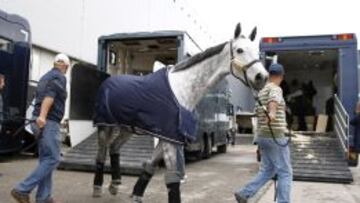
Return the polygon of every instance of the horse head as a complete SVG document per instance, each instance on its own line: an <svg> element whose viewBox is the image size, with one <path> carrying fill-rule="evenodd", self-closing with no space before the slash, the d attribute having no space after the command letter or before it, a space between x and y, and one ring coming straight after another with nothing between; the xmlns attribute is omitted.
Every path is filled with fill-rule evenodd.
<svg viewBox="0 0 360 203"><path fill-rule="evenodd" d="M231 40L230 43L231 60L230 71L234 76L242 81L246 85L257 90L262 89L265 85L268 79L268 73L261 62L259 58L259 49L257 45L253 42L256 36L256 26L248 37L241 34L241 28L240 23L238 23L235 30L234 39Z"/></svg>

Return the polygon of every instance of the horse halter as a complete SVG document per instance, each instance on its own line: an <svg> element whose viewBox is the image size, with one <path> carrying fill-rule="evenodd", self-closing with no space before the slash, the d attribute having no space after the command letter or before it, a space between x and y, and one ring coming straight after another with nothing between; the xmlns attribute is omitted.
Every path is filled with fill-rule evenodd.
<svg viewBox="0 0 360 203"><path fill-rule="evenodd" d="M231 58L230 69L231 74L237 79L241 81L243 84L251 89L253 89L248 79L247 72L247 70L255 64L257 63L261 63L262 62L258 59L256 59L252 61L245 65L241 65L239 61L234 57L233 48L233 40L230 40L229 45L230 43L230 54ZM234 66L238 68L239 69L243 72L244 78L242 78L236 75L233 70Z"/></svg>

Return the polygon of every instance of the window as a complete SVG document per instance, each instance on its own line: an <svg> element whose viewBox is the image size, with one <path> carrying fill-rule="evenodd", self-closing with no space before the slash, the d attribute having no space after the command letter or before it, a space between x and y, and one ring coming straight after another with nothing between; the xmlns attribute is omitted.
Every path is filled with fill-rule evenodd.
<svg viewBox="0 0 360 203"><path fill-rule="evenodd" d="M12 46L10 45L12 45L11 41L7 40L3 38L0 38L0 50L2 51L11 52Z"/></svg>

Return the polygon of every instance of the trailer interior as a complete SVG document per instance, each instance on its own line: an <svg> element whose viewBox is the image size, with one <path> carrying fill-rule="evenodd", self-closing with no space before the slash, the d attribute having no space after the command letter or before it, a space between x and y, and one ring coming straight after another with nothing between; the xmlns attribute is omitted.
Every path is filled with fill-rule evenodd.
<svg viewBox="0 0 360 203"><path fill-rule="evenodd" d="M177 37L166 37L168 38L136 39L132 40L130 39L114 41L109 42L107 49L108 49L107 72L111 75L125 74L144 75L153 72L154 64L156 61L160 62L165 65L169 65L177 63L177 55L178 51L177 46Z"/></svg>
<svg viewBox="0 0 360 203"><path fill-rule="evenodd" d="M332 100L336 90L337 80L336 74L338 66L338 50L327 50L307 50L285 51L274 53L266 53L267 58L271 58L276 54L278 62L284 66L285 72L285 79L282 85L283 92L291 111L290 118L288 118L288 123L292 130L309 131L315 131L317 119L319 115L328 115L326 131L332 131L331 112L333 112L333 104ZM306 128L299 126L298 116L297 115L302 113L306 114L305 115ZM304 98L299 100L295 92L300 89L302 90L307 89L302 92L306 95ZM268 66L271 61L267 60Z"/></svg>

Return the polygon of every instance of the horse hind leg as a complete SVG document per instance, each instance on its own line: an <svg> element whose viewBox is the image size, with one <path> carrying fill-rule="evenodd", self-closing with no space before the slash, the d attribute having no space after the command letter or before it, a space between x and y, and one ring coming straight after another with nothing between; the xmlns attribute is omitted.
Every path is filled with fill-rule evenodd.
<svg viewBox="0 0 360 203"><path fill-rule="evenodd" d="M107 150L107 139L112 130L110 127L106 126L99 126L97 130L98 151L97 152L95 170L93 185L93 197L100 197L102 194L102 187L104 179L104 167L106 158Z"/></svg>
<svg viewBox="0 0 360 203"><path fill-rule="evenodd" d="M113 139L110 146L110 156L111 174L111 178L112 180L109 189L110 194L115 195L118 193L118 188L121 183L121 178L120 157L120 149L123 144L131 137L131 134L126 132L121 131L120 128L116 127L113 132Z"/></svg>
<svg viewBox="0 0 360 203"><path fill-rule="evenodd" d="M163 145L164 156L164 160L166 167L165 180L168 191L168 203L180 203L181 201L180 182L183 177L185 169L184 170L185 164L183 158L183 147L180 145L175 144L167 142L164 142Z"/></svg>

